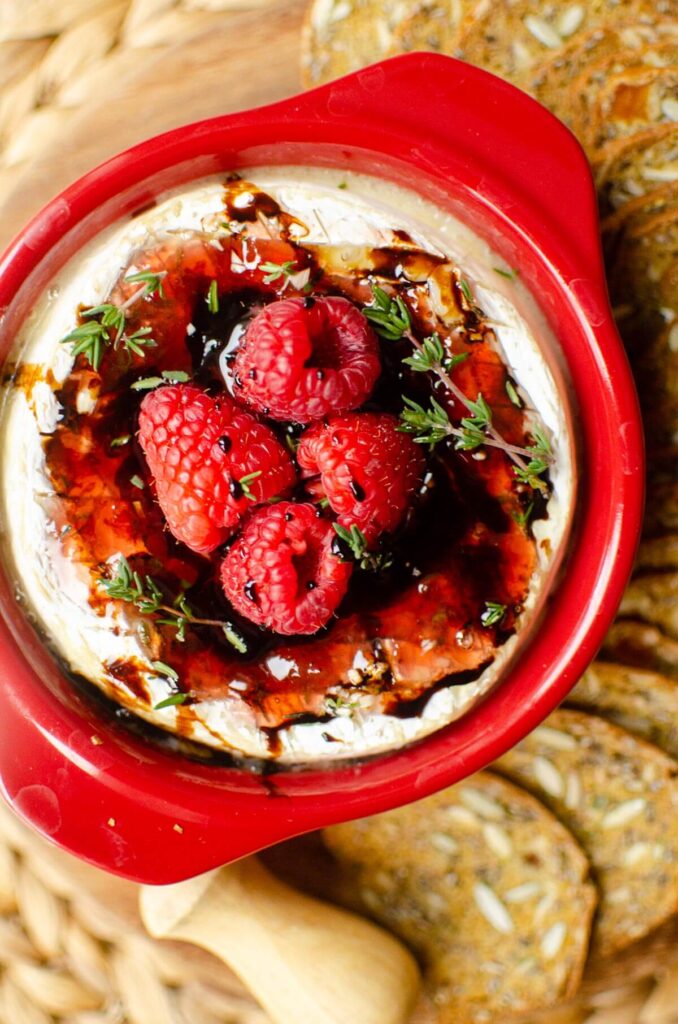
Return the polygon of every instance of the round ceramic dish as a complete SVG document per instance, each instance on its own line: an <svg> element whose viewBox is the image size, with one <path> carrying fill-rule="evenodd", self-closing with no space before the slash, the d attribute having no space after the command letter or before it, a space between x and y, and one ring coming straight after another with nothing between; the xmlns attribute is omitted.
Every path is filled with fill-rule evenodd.
<svg viewBox="0 0 678 1024"><path fill-rule="evenodd" d="M4 711L0 717L0 773L4 795L19 814L56 843L100 866L142 882L167 883L191 876L307 830L380 811L419 798L482 768L533 729L566 695L597 650L618 606L632 563L641 518L643 470L641 428L633 384L608 305L599 248L594 192L584 155L569 131L526 95L479 69L433 54L413 54L385 62L308 93L268 107L186 126L133 148L88 174L45 207L16 239L0 263L1 356L6 355L18 326L57 268L110 223L143 207L160 193L213 173L245 166L299 164L348 168L384 178L412 189L469 224L513 267L517 267L556 335L573 392L580 462L576 518L561 578L526 649L492 693L462 719L411 747L355 765L266 775L198 763L156 748L106 717L62 675L17 606L8 579L0 573L0 660Z"/></svg>

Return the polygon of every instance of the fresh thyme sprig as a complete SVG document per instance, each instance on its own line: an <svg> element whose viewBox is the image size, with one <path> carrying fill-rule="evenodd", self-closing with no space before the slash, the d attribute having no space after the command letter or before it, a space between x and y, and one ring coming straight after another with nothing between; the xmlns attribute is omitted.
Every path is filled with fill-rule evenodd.
<svg viewBox="0 0 678 1024"><path fill-rule="evenodd" d="M446 366L440 355L445 353L439 337L436 333L421 342L414 336L409 310L401 296L391 297L379 286L372 284L373 304L364 308L363 312L379 334L386 339L394 341L406 337L415 348L415 354L403 361L418 371L434 372L452 395L472 413L470 417L463 418L459 428L454 427L444 409L434 399L427 410L405 397L406 408L401 415L402 430L415 435L415 441L433 446L447 436L456 436L456 447L465 450L473 450L484 444L503 450L513 461L515 471L523 483L539 479L538 465L544 462L543 473L552 461L552 455L541 449L537 452L532 448L523 448L507 443L492 424L492 412L480 392L474 400L468 398L452 379L450 372L461 360L452 356L452 365ZM468 302L473 299L467 282L460 280L459 285ZM540 479L539 486L543 491L546 485Z"/></svg>
<svg viewBox="0 0 678 1024"><path fill-rule="evenodd" d="M81 316L85 321L60 340L60 344L73 343L72 355L76 358L80 353L84 354L95 371L99 369L104 348L111 344L116 348L121 345L130 352L141 357L145 357L145 349L157 346L151 335L151 328L145 326L130 334L126 334L127 311L135 302L144 297L157 293L163 298L162 281L167 271L157 273L143 272L126 277L125 281L131 283L140 283L140 287L134 291L121 306L106 302L81 311Z"/></svg>
<svg viewBox="0 0 678 1024"><path fill-rule="evenodd" d="M145 288L135 295L133 301L135 301L139 298L149 296L157 293L160 298L165 298L165 293L163 287L163 280L167 275L167 271L158 272L142 271L125 277L125 282L132 283L142 283Z"/></svg>
<svg viewBox="0 0 678 1024"><path fill-rule="evenodd" d="M210 284L206 298L206 300L210 313L215 314L219 312L219 303L218 286L216 280L212 280Z"/></svg>
<svg viewBox="0 0 678 1024"><path fill-rule="evenodd" d="M127 559L121 554L115 566L115 574L110 577L100 577L100 584L109 597L134 605L141 614L156 617L156 623L175 627L177 640L184 641L187 625L204 625L219 628L234 648L242 653L247 653L247 645L233 624L227 621L202 618L195 615L188 602L183 587L170 603L152 576L139 573L132 569Z"/></svg>
<svg viewBox="0 0 678 1024"><path fill-rule="evenodd" d="M507 606L497 602L487 601L484 609L480 617L482 625L488 627L500 623L503 619L507 610Z"/></svg>
<svg viewBox="0 0 678 1024"><path fill-rule="evenodd" d="M368 543L365 536L356 524L352 524L350 529L340 524L334 523L333 527L338 537L346 545L359 568L372 571L379 571L389 568L394 562L389 552L369 552Z"/></svg>
<svg viewBox="0 0 678 1024"><path fill-rule="evenodd" d="M262 471L260 470L248 474L244 476L237 481L241 489L244 496L251 501L257 501L256 497L251 490L250 485L253 481L262 475Z"/></svg>
<svg viewBox="0 0 678 1024"><path fill-rule="evenodd" d="M420 349L415 350L413 355L402 360L408 366L416 372L425 372L434 371L437 365L442 366L445 371L449 373L469 356L468 352L461 353L446 357L443 345L438 334L435 333L424 339Z"/></svg>
<svg viewBox="0 0 678 1024"><path fill-rule="evenodd" d="M503 441L499 442L485 432L491 419L491 410L480 393L475 402L469 402L473 415L462 419L458 427L453 426L445 409L432 396L428 409L406 396L402 396L406 407L401 412L399 430L412 435L415 443L426 444L432 449L441 441L448 437L455 437L455 446L458 450L473 451L482 445L499 448L511 455L520 455L532 459L534 448L520 448ZM545 487L542 480L539 487ZM514 470L518 472L518 467L514 465Z"/></svg>
<svg viewBox="0 0 678 1024"><path fill-rule="evenodd" d="M137 391L150 390L167 383L186 383L189 379L189 373L179 370L166 370L161 372L161 376L155 376L139 379L131 384L131 389Z"/></svg>
<svg viewBox="0 0 678 1024"><path fill-rule="evenodd" d="M373 305L365 307L363 311L366 318L371 323L378 334L388 340L395 341L399 340L411 330L411 320L409 311L401 296L391 297L382 289L378 286L372 284Z"/></svg>
<svg viewBox="0 0 678 1024"><path fill-rule="evenodd" d="M432 397L428 410L407 396L402 396L406 406L401 413L399 430L413 435L413 439L416 443L429 445L431 449L438 443L453 434L454 430L446 410Z"/></svg>
<svg viewBox="0 0 678 1024"><path fill-rule="evenodd" d="M298 271L296 263L293 259L279 264L272 262L263 262L259 265L259 269L265 273L264 282L266 284L274 283L280 279L284 279L284 288L288 285L290 280Z"/></svg>
<svg viewBox="0 0 678 1024"><path fill-rule="evenodd" d="M552 450L548 440L539 427L535 426L533 432L536 443L526 450L530 453L530 460L524 468L514 466L514 473L521 482L534 489L545 491L547 486L541 478L542 474L547 471L552 461Z"/></svg>

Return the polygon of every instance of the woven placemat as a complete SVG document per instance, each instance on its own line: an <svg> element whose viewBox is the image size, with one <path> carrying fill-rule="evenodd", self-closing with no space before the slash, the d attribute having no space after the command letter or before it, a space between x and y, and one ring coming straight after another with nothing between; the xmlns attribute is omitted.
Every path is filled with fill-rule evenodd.
<svg viewBox="0 0 678 1024"><path fill-rule="evenodd" d="M271 101L299 90L298 47L304 0L0 0L0 249L48 198L100 161L153 133L204 117ZM154 942L144 935L136 907L137 887L84 865L35 836L0 805L0 1024L266 1024L268 1017L256 1007L235 976L208 954L174 943ZM674 1024L678 1021L678 948L675 924L613 963L591 964L578 1002L539 1017L539 1024ZM420 1007L415 1024L431 1024L431 1015Z"/></svg>

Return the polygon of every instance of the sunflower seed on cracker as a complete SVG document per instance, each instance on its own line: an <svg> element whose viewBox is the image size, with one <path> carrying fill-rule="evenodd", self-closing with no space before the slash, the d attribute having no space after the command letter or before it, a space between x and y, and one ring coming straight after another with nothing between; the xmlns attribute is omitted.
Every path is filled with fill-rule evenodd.
<svg viewBox="0 0 678 1024"><path fill-rule="evenodd" d="M645 740L654 744L673 757L678 758L678 684L664 675L645 669L633 668L626 665L597 661L592 664L568 697L568 703L601 716Z"/></svg>
<svg viewBox="0 0 678 1024"><path fill-rule="evenodd" d="M615 28L620 20L619 4L613 0L588 0L578 3L567 0L505 0L500 4L493 4L489 10L472 19L468 18L460 35L456 55L519 84L525 84L534 69L567 41L582 37L599 28ZM630 22L653 18L671 11L673 0L624 0L624 19Z"/></svg>
<svg viewBox="0 0 678 1024"><path fill-rule="evenodd" d="M416 0L397 0L386 5L380 0L314 0L308 10L302 32L302 76L305 86L310 87L334 79L386 57L392 48L394 28L417 7Z"/></svg>
<svg viewBox="0 0 678 1024"><path fill-rule="evenodd" d="M499 1018L506 1022L530 1010L548 1006L577 989L585 957L596 893L587 879L588 863L572 837L538 801L502 778L484 771L468 781L411 805L365 820L325 829L324 841L339 862L338 891L342 902L368 913L407 942L423 962L427 987L436 1005L438 1024L479 1024ZM452 855L440 837L452 842ZM461 825L454 810L461 811L465 822Z"/></svg>
<svg viewBox="0 0 678 1024"><path fill-rule="evenodd" d="M648 933L678 910L678 862L667 858L660 863L626 857L627 851L641 843L665 848L678 806L678 764L663 752L597 716L562 708L547 720L548 726L569 733L576 741L576 751L555 751L531 735L497 762L496 768L543 800L578 839L591 860L593 874L600 890L600 903L593 934L594 947L607 956ZM573 771L581 782L582 799L575 808L540 784L538 758L549 757L564 777ZM628 898L618 898L619 891L626 891Z"/></svg>

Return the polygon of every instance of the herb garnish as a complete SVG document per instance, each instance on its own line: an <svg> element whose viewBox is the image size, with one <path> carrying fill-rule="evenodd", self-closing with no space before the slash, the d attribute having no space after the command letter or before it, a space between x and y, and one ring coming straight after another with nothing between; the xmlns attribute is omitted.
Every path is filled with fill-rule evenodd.
<svg viewBox="0 0 678 1024"><path fill-rule="evenodd" d="M251 501L256 501L256 497L251 490L249 485L256 479L262 475L262 471L260 470L248 474L241 478L238 482L243 493L246 498Z"/></svg>
<svg viewBox="0 0 678 1024"><path fill-rule="evenodd" d="M519 271L516 269L508 270L495 266L492 269L498 274L510 280L515 280L519 275Z"/></svg>
<svg viewBox="0 0 678 1024"><path fill-rule="evenodd" d="M187 372L178 370L161 371L161 376L154 376L140 379L131 384L131 389L137 391L153 389L165 383L183 383L189 381L189 375Z"/></svg>
<svg viewBox="0 0 678 1024"><path fill-rule="evenodd" d="M86 320L60 340L60 344L73 343L72 353L74 357L84 354L95 371L99 369L104 348L111 344L116 348L121 346L130 352L143 358L146 354L144 349L156 347L156 343L151 336L151 327L143 327L130 334L126 334L127 311L137 300L155 293L164 296L162 289L162 279L167 275L166 271L158 273L142 272L125 277L125 281L133 283L140 282L141 286L120 306L107 302L82 310L81 317Z"/></svg>
<svg viewBox="0 0 678 1024"><path fill-rule="evenodd" d="M413 355L402 360L407 365L417 372L426 372L434 370L437 364L441 365L445 371L449 373L459 364L469 357L469 353L465 352L446 357L442 343L438 334L435 333L423 340L421 349L417 349Z"/></svg>
<svg viewBox="0 0 678 1024"><path fill-rule="evenodd" d="M157 711L171 706L182 705L185 703L189 695L183 692L176 692L165 698L153 706L153 710Z"/></svg>
<svg viewBox="0 0 678 1024"><path fill-rule="evenodd" d="M523 512L512 512L511 515L516 524L524 530L526 531L534 508L534 502L530 502Z"/></svg>
<svg viewBox="0 0 678 1024"><path fill-rule="evenodd" d="M482 625L488 627L500 623L506 614L507 606L497 602L486 601L485 608L480 617Z"/></svg>
<svg viewBox="0 0 678 1024"><path fill-rule="evenodd" d="M220 629L233 647L241 653L247 653L247 644L234 625L228 621L200 618L194 614L186 598L183 587L173 600L167 599L152 576L134 571L125 557L120 555L115 567L115 574L109 578L100 578L99 582L109 597L132 604L144 615L157 616L155 620L158 624L171 626L176 629L176 640L184 641L187 624L211 626Z"/></svg>
<svg viewBox="0 0 678 1024"><path fill-rule="evenodd" d="M333 527L338 537L346 544L359 568L366 570L379 571L389 568L393 563L392 556L387 552L369 552L368 543L365 536L356 524L352 524L350 528L334 522Z"/></svg>
<svg viewBox="0 0 678 1024"><path fill-rule="evenodd" d="M474 303L473 295L469 284L466 280L462 278L458 283L464 297L469 305L473 305Z"/></svg>
<svg viewBox="0 0 678 1024"><path fill-rule="evenodd" d="M206 300L210 313L215 314L219 312L219 301L217 281L213 279L210 284L206 299Z"/></svg>
<svg viewBox="0 0 678 1024"><path fill-rule="evenodd" d="M155 273L150 271L141 272L126 276L124 280L129 283L143 283L145 288L135 295L135 299L152 295L157 292L160 298L165 298L162 281L167 276L167 271Z"/></svg>
<svg viewBox="0 0 678 1024"><path fill-rule="evenodd" d="M453 426L445 409L433 398L428 410L403 395L406 407L401 414L401 430L413 434L415 442L433 446L448 436L457 437L456 448L469 451L485 445L502 449L514 463L514 470L521 481L545 491L546 485L539 477L552 462L552 455L538 442L538 446L525 448L507 443L493 426L492 413L482 394L478 393L475 401L469 398L453 381L450 372L461 360L453 356L451 365L445 366L443 346L438 335L434 334L420 343L413 333L410 312L401 296L391 297L380 287L372 284L373 304L363 308L364 314L383 338L393 341L406 337L415 349L415 354L403 361L416 370L434 372L449 391L472 415L462 419L459 427ZM472 299L467 282L459 280L460 287L470 303Z"/></svg>
<svg viewBox="0 0 678 1024"><path fill-rule="evenodd" d="M523 408L523 403L513 383L510 378L507 378L505 384L505 389L508 396L513 405L521 409Z"/></svg>
<svg viewBox="0 0 678 1024"><path fill-rule="evenodd" d="M289 284L290 278L294 276L298 271L296 265L296 261L292 260L279 264L272 262L263 262L259 265L259 269L265 273L264 284L270 284L284 278L284 288Z"/></svg>

